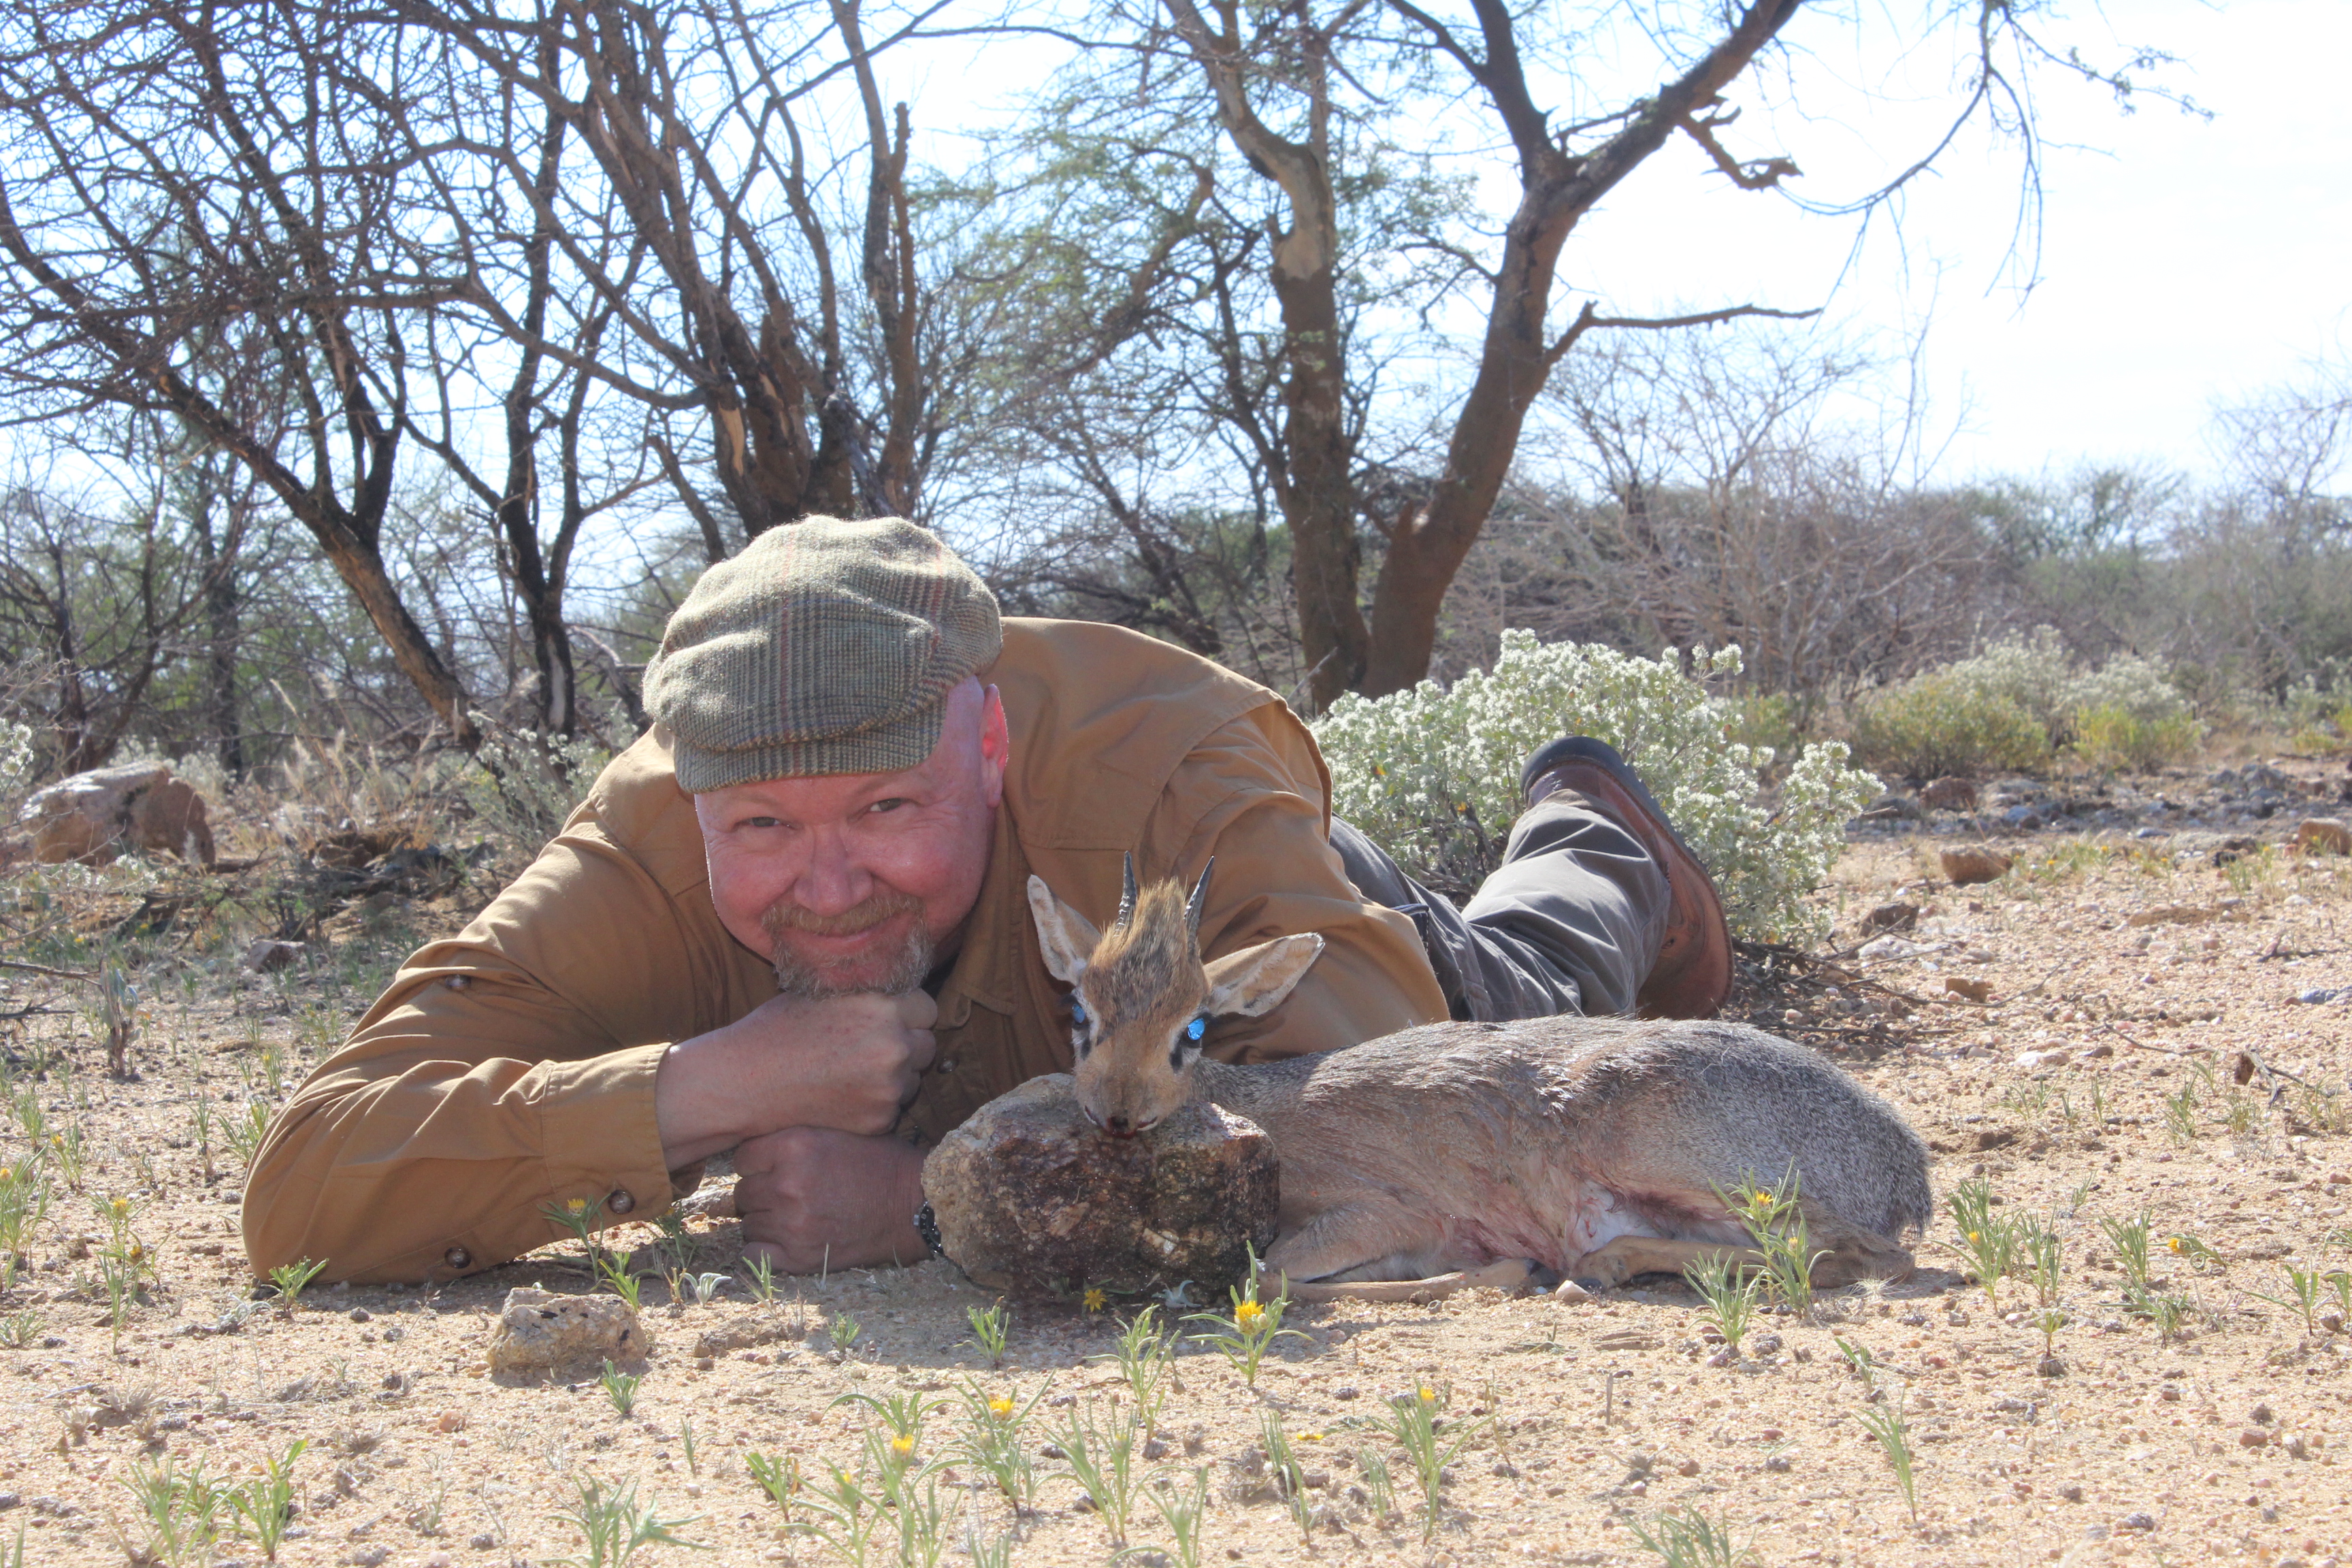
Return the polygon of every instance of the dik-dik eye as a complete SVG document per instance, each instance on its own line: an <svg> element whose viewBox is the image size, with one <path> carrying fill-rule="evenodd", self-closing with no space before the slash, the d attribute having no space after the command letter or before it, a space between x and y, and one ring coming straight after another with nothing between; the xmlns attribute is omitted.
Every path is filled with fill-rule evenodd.
<svg viewBox="0 0 2352 1568"><path fill-rule="evenodd" d="M1206 1021L1206 1016L1196 1016L1187 1026L1185 1033L1186 1038L1194 1043L1200 1042L1204 1036Z"/></svg>
<svg viewBox="0 0 2352 1568"><path fill-rule="evenodd" d="M1082 1025L1087 1021L1087 1015L1083 1004L1074 995L1069 1002L1073 1022Z"/></svg>

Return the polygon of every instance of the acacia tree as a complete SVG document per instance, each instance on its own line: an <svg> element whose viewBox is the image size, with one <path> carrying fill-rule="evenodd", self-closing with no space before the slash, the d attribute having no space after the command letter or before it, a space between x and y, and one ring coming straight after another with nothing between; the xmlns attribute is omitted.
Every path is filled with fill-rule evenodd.
<svg viewBox="0 0 2352 1568"><path fill-rule="evenodd" d="M394 251L377 221L414 164L350 82L362 77L376 95L399 92L404 68L397 37L328 24L292 7L92 0L61 7L16 8L0 26L0 370L21 412L46 418L105 405L166 416L237 460L306 528L441 722L464 745L476 736L459 679L421 629L385 567L384 530L409 394L401 317L448 299L452 289L414 248Z"/></svg>
<svg viewBox="0 0 2352 1568"><path fill-rule="evenodd" d="M651 418L647 441L717 560L732 548L725 521L692 479L691 442L702 437L724 506L747 536L812 512L918 514L924 468L940 438L931 418L939 366L925 355L926 311L908 182L911 121L906 104L884 104L866 34L856 0L749 7L709 0L646 5L606 0L427 5L404 4L404 22L446 42L447 80L545 117L540 134L519 139L506 117L467 129L436 153L505 188L505 202L456 202L464 243L493 247L524 239L576 285L575 321L592 307L601 328L593 339L552 330L512 293L485 289L462 304L517 344L635 403ZM859 128L855 154L837 151L813 96L838 78L847 79ZM567 142L579 155L556 180L553 148ZM863 164L862 191L848 195L851 165Z"/></svg>
<svg viewBox="0 0 2352 1568"><path fill-rule="evenodd" d="M1288 535L1297 622L1316 705L1350 689L1377 695L1412 684L1427 670L1444 595L1500 495L1528 418L1556 367L1592 333L1808 314L1748 300L1671 316L1614 314L1591 296L1561 316L1554 298L1563 250L1582 219L1675 140L1687 141L1739 189L1778 192L1800 173L1791 156L1736 149L1734 89L1781 43L1803 0L1762 0L1704 9L1659 0L1625 17L1628 34L1656 48L1656 75L1604 103L1590 42L1622 7L1527 8L1491 0L1423 5L1412 0L1162 0L1105 25L1076 95L1157 108L1157 133L1127 132L1164 183L1150 222L1127 226L1123 254L1097 259L1077 365L1192 347L1171 321L1193 322L1205 366L1265 366L1264 377L1225 374L1192 409L1250 453ZM2124 89L2127 83L2039 45L2014 6L1990 4L1920 18L1910 36L1950 26L1973 40L1975 66L1937 153L1969 119L1987 119L2032 145L2032 118L2022 73L2041 63ZM1465 180L1402 224L1381 209L1402 190L1398 167L1423 159L1422 185L1444 185L1434 157L1442 123L1507 146L1517 180L1513 199L1483 231ZM1258 289L1205 288L1204 237L1228 223L1255 237ZM1423 351L1454 357L1458 374L1395 375L1387 363L1417 315ZM1925 158L1841 212L1864 215L1928 164ZM1069 159L1056 145L1031 166L1058 191ZM1214 122L1223 151L1184 138L1186 120ZM1543 104L1545 93L1578 100L1571 123Z"/></svg>

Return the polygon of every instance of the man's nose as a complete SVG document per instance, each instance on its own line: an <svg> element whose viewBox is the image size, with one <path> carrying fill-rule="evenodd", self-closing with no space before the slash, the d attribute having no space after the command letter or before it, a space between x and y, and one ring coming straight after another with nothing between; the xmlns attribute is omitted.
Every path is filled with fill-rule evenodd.
<svg viewBox="0 0 2352 1568"><path fill-rule="evenodd" d="M872 877L857 866L843 837L834 830L819 830L810 836L809 858L791 891L793 901L816 915L833 915L852 908L872 894Z"/></svg>

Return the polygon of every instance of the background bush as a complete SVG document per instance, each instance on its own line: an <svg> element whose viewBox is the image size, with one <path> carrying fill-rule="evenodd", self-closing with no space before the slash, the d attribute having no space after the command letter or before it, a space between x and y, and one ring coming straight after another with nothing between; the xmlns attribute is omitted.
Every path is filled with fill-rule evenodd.
<svg viewBox="0 0 2352 1568"><path fill-rule="evenodd" d="M1854 722L1854 750L1866 763L1888 773L1925 780L1947 774L1976 775L1997 771L2026 771L2045 764L2052 753L2048 731L2017 699L2003 692L1985 689L1950 668L1918 675L1863 703Z"/></svg>

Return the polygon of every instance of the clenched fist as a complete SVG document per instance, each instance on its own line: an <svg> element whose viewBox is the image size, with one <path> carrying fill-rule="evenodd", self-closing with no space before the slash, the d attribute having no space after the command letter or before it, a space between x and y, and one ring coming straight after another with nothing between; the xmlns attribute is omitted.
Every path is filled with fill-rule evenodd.
<svg viewBox="0 0 2352 1568"><path fill-rule="evenodd" d="M857 994L811 1000L778 995L726 1027L673 1045L666 1055L656 1083L656 1110L667 1163L673 1171L755 1137L789 1128L826 1129L860 1136L886 1133L914 1095L935 1054L936 1002L917 992L895 996Z"/></svg>

